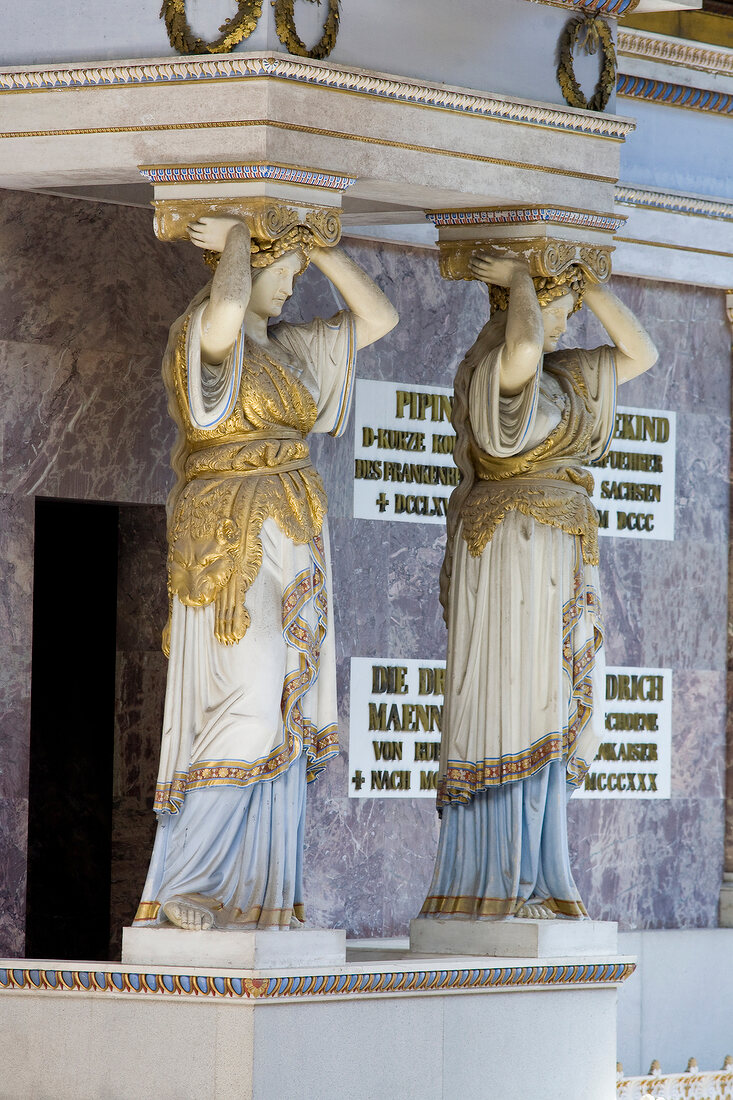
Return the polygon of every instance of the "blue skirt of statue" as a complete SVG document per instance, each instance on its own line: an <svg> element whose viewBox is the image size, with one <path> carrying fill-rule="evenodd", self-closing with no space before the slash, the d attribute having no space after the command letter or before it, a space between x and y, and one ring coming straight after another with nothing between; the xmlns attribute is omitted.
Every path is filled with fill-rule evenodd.
<svg viewBox="0 0 733 1100"><path fill-rule="evenodd" d="M327 590L330 585L330 570L323 540L296 547L270 519L262 527L263 562L247 597L253 623L238 645L222 646L214 636L214 605L190 609L174 601L162 757L175 763L161 770L156 797L158 828L143 896L134 923L138 926L157 926L170 919L165 907L183 899L209 912L217 928L286 928L304 919L302 868L307 783L336 751L335 678L332 632L327 629Z"/></svg>
<svg viewBox="0 0 733 1100"><path fill-rule="evenodd" d="M434 877L421 915L470 919L501 919L514 914L523 902L535 897L547 903L559 916L584 916L586 912L574 882L569 863L566 818L566 802L573 789L566 784L564 761L556 760L530 778L479 792L466 804L455 802L444 806Z"/></svg>
<svg viewBox="0 0 733 1100"><path fill-rule="evenodd" d="M204 788L188 792L180 813L160 816L146 887L146 895L166 901L181 895L199 900L209 908L215 898L214 918L217 926L256 927L277 927L303 912L302 861L306 796L306 758L304 752L286 772L274 780L239 789L235 787Z"/></svg>

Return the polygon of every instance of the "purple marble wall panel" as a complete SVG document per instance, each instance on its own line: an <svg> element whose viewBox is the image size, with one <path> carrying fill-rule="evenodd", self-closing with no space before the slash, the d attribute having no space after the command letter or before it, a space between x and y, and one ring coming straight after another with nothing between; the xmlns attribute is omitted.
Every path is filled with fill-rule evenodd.
<svg viewBox="0 0 733 1100"><path fill-rule="evenodd" d="M0 956L8 958L23 956L25 942L25 897L26 891L28 798L4 798L0 799Z"/></svg>
<svg viewBox="0 0 733 1100"><path fill-rule="evenodd" d="M3 878L1 927L7 951L22 951L27 751L32 582L33 494L130 502L121 510L113 857L113 946L134 910L147 866L154 825L151 809L166 669L158 642L165 614L163 501L170 481L168 454L173 439L158 371L169 325L207 278L194 249L155 242L149 212L6 192L0 196L0 549L4 565L0 586L0 634L10 654L0 675L0 817ZM676 410L678 417L676 537L674 543L603 538L601 546L609 663L636 665L670 664L675 673L672 799L664 802L579 802L570 804L569 824L576 875L592 915L618 919L627 928L714 925L723 848L726 592L730 339L721 294L701 288L618 279L615 288L648 326L661 351L658 366L620 391L622 404ZM312 448L329 495L343 754L309 790L306 887L311 922L346 926L351 934L400 935L419 908L431 875L438 821L431 800L361 800L348 798L349 659L353 656L443 657L445 637L437 595L444 536L440 526L353 520L353 430L340 439L318 438ZM432 252L348 241L344 245L394 301L403 319L396 330L358 356L358 377L450 386L456 367L487 318L487 295L480 285L442 281ZM333 314L341 305L325 278L312 269L299 281L285 317L292 320ZM567 342L593 346L607 339L587 311L573 318Z"/></svg>
<svg viewBox="0 0 733 1100"><path fill-rule="evenodd" d="M206 281L206 269L192 247L163 245L152 233L152 211L4 190L0 195L0 234L3 262L0 272L0 340L49 345L74 351L107 349L125 354L160 354L165 345L169 324L186 306L195 288Z"/></svg>
<svg viewBox="0 0 733 1100"><path fill-rule="evenodd" d="M27 841L27 805L30 723L32 608L34 506L32 498L16 497L0 491L0 638L2 642L2 659L0 663L0 953L7 956L22 954L24 943Z"/></svg>
<svg viewBox="0 0 733 1100"><path fill-rule="evenodd" d="M677 419L675 542L601 539L601 562L609 664L671 667L674 672L672 767L672 799L636 803L620 800L569 803L569 827L576 878L593 916L619 920L622 928L715 926L722 859L726 713L725 664L729 509L730 385L730 336L722 294L695 287L616 278L613 287L642 320L658 346L661 358L651 372L622 386L618 397L622 405L676 410ZM607 341L596 321L585 312L572 319L567 341L591 346Z"/></svg>
<svg viewBox="0 0 733 1100"><path fill-rule="evenodd" d="M0 633L4 656L0 677L0 797L3 808L3 902L1 926L7 952L22 954L25 886L25 826L17 824L26 812L30 715L34 497L38 495L97 500L163 502L170 482L168 457L173 437L160 382L160 361L170 323L206 278L206 270L192 248L167 248L155 241L148 212L16 192L0 192L0 613ZM5 828L8 813L15 824L9 834Z"/></svg>
<svg viewBox="0 0 733 1100"><path fill-rule="evenodd" d="M723 835L724 826L722 798L676 797L669 800L631 802L626 800L570 802L568 812L571 859L576 882L593 918L604 920L617 920L624 929L708 927L714 925L722 873Z"/></svg>
<svg viewBox="0 0 733 1100"><path fill-rule="evenodd" d="M733 544L729 538L728 567L729 584L728 591L727 659L726 696L726 747L725 770L725 828L724 851L724 869L727 874L733 873L733 582ZM731 451L731 473L729 503L733 508L733 445Z"/></svg>

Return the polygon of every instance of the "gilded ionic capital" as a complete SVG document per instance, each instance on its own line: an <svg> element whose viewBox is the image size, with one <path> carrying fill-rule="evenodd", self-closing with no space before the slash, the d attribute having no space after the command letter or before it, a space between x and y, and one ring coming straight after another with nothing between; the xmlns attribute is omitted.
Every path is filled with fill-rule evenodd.
<svg viewBox="0 0 733 1100"><path fill-rule="evenodd" d="M341 235L340 207L343 191L354 182L353 178L294 166L265 164L187 165L140 166L141 173L154 187L154 227L157 238L167 241L188 240L188 226L204 216L237 217L248 223L254 240L270 243L301 238L321 247L335 246Z"/></svg>
<svg viewBox="0 0 733 1100"><path fill-rule="evenodd" d="M614 234L623 222L623 218L608 214L537 206L475 210L437 211L427 214L438 230L441 274L448 279L473 279L467 263L476 250L486 246L526 257L533 277L556 279L572 266L580 267L590 280L597 283L605 282L610 276Z"/></svg>

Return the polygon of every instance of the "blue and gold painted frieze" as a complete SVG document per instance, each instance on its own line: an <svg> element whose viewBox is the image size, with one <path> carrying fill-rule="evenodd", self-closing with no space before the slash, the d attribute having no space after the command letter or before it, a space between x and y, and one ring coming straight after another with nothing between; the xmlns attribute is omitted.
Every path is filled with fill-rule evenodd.
<svg viewBox="0 0 733 1100"><path fill-rule="evenodd" d="M522 225L538 223L549 223L610 232L616 232L626 219L621 217L565 208L549 207L529 207L499 208L479 210L439 211L427 213L426 217L439 228L480 225Z"/></svg>
<svg viewBox="0 0 733 1100"><path fill-rule="evenodd" d="M140 172L149 183L157 184L245 182L266 180L343 191L355 182L355 177L319 172L308 169L276 164L246 164L168 165L162 166L140 166Z"/></svg>
<svg viewBox="0 0 733 1100"><path fill-rule="evenodd" d="M248 54L222 56L210 59L194 58L86 66L70 65L56 68L0 71L0 95L34 91L43 92L87 88L107 88L237 81L266 78L402 103L421 107L538 126L623 141L634 126L633 121L612 116L566 109L543 103L524 102L488 93L443 87L309 61L298 61L273 55Z"/></svg>
<svg viewBox="0 0 733 1100"><path fill-rule="evenodd" d="M649 78L619 73L616 92L619 96L677 108L713 113L727 117L733 117L733 94L690 86Z"/></svg>
<svg viewBox="0 0 733 1100"><path fill-rule="evenodd" d="M259 1001L310 998L333 998L431 993L473 993L496 990L619 985L633 973L636 964L626 959L610 961L557 963L524 965L495 965L455 969L399 969L383 971L357 971L341 973L262 975L250 972L230 972L224 975L197 973L163 973L124 969L116 970L60 969L9 965L0 968L0 992L45 992L58 993L151 995L179 997L240 999Z"/></svg>

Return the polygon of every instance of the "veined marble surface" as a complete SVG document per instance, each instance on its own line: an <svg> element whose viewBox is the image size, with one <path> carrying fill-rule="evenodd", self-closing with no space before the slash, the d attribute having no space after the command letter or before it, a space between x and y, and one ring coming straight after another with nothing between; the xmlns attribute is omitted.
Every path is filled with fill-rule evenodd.
<svg viewBox="0 0 733 1100"><path fill-rule="evenodd" d="M166 612L164 499L171 480L168 457L173 438L159 372L168 326L208 277L194 248L157 243L146 211L9 192L0 193L0 627L7 656L0 670L0 950L9 955L22 953L30 686L33 508L35 494L121 502L112 888L113 946L134 912L146 871L154 825L151 805L157 762L165 673L159 638ZM714 926L723 852L723 784L725 745L730 334L721 293L692 287L618 279L615 287L648 327L660 350L660 361L648 375L623 387L622 404L677 410L677 510L675 543L608 538L601 541L608 663L673 667L674 671L672 798L665 802L571 801L568 820L575 873L592 917L619 921L621 929ZM430 800L361 800L348 798L349 659L353 656L444 657L445 631L436 593L445 535L439 526L353 519L353 427L339 440L318 437L311 448L329 493L343 753L309 789L306 894L310 921L364 936L404 935L423 898L431 874L438 831L437 816ZM434 252L345 241L346 247L393 300L402 318L397 329L358 357L358 377L450 386L456 366L487 318L487 296L482 286L442 281ZM331 315L341 304L318 271L300 278L286 315L289 320ZM593 346L607 339L585 311L573 319L567 342Z"/></svg>

